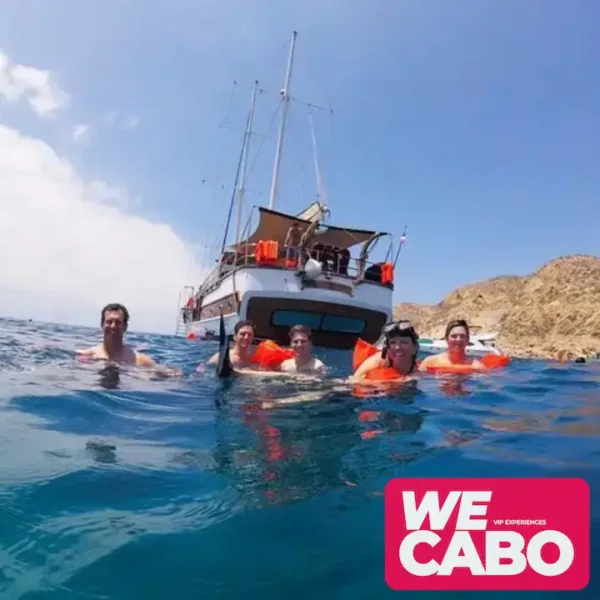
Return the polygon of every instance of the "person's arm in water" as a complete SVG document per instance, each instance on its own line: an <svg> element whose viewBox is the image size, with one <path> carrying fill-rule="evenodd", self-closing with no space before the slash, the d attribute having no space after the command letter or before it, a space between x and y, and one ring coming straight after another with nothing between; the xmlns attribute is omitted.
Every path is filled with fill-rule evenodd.
<svg viewBox="0 0 600 600"><path fill-rule="evenodd" d="M367 373L374 369L378 368L382 365L383 360L380 353L373 355L366 359L349 379L350 382L357 382L363 380Z"/></svg>
<svg viewBox="0 0 600 600"><path fill-rule="evenodd" d="M197 365L196 370L198 372L203 372L205 371L207 366L215 366L218 364L219 360L219 353L215 353L214 355L209 358L206 362L202 362Z"/></svg>
<svg viewBox="0 0 600 600"><path fill-rule="evenodd" d="M140 353L136 352L136 367L148 368L153 369L156 374L160 376L168 377L175 376L181 376L182 373L180 369L173 369L162 366L158 364L151 358L147 355Z"/></svg>
<svg viewBox="0 0 600 600"><path fill-rule="evenodd" d="M89 348L76 350L76 354L78 358L84 359L89 358L93 358L97 356L97 347L91 347Z"/></svg>
<svg viewBox="0 0 600 600"><path fill-rule="evenodd" d="M157 363L147 355L142 353L136 352L135 354L136 360L135 362L136 366L146 368L154 368L158 367Z"/></svg>

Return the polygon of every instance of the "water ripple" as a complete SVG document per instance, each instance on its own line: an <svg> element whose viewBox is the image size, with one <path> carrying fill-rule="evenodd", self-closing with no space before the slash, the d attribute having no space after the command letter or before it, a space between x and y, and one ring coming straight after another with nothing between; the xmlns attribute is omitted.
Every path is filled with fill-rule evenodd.
<svg viewBox="0 0 600 600"><path fill-rule="evenodd" d="M139 371L76 361L73 350L96 343L98 331L58 325L0 320L0 453L0 592L2 599L81 598L248 597L305 597L317 588L337 598L392 596L382 580L382 497L385 484L394 476L523 476L576 474L589 480L593 495L599 489L600 371L599 365L564 365L518 360L506 371L483 376L420 379L417 387L390 396L358 394L354 388L331 381L315 383L249 379L218 381L211 372L196 373L196 365L215 351L215 343L192 342L167 336L131 335L129 340L161 362L183 368L184 378L164 381ZM320 353L339 378L349 374L350 359L348 352ZM597 597L597 584L581 594Z"/></svg>

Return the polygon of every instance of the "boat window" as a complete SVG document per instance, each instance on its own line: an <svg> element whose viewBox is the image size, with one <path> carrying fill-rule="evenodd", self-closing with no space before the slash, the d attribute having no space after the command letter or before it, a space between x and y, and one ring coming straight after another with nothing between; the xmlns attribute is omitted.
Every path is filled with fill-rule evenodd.
<svg viewBox="0 0 600 600"><path fill-rule="evenodd" d="M308 311L278 310L272 312L271 322L275 326L291 327L300 324L307 326L313 331L323 331L333 333L340 333L359 334L363 332L366 327L366 320L357 318L327 314L324 315Z"/></svg>
<svg viewBox="0 0 600 600"><path fill-rule="evenodd" d="M275 310L272 315L272 324L276 326L292 327L292 326L301 324L313 330L319 329L321 318L320 314L303 311L281 310Z"/></svg>
<svg viewBox="0 0 600 600"><path fill-rule="evenodd" d="M429 338L420 338L418 343L433 344L433 340Z"/></svg>
<svg viewBox="0 0 600 600"><path fill-rule="evenodd" d="M362 333L365 328L366 322L362 319L333 315L325 315L321 324L321 331L350 333L357 334Z"/></svg>

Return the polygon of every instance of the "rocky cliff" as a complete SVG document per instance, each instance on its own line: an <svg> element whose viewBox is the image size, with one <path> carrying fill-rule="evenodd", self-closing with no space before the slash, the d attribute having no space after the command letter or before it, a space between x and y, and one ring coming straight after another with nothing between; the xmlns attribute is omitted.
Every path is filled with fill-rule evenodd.
<svg viewBox="0 0 600 600"><path fill-rule="evenodd" d="M559 359L572 359L579 356L593 356L600 348L600 256L571 255L554 259L529 276L503 276L457 288L436 305L422 305L403 302L394 308L396 318L409 318L423 337L442 337L447 322L452 319L465 318L474 332L499 332L497 343L504 351L514 356Z"/></svg>

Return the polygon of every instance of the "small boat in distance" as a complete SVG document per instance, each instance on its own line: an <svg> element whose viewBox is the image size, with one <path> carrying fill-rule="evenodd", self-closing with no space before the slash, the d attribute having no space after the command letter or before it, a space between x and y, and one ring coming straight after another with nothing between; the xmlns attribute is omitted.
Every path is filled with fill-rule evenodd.
<svg viewBox="0 0 600 600"><path fill-rule="evenodd" d="M466 354L470 356L483 356L489 354L493 354L500 355L505 354L496 346L495 341L498 336L497 332L484 334L471 334L469 343L466 349ZM425 338L423 337L419 339L420 351L426 354L436 354L444 352L448 350L446 339L441 339Z"/></svg>
<svg viewBox="0 0 600 600"><path fill-rule="evenodd" d="M394 271L400 248L405 238L403 234L394 258L393 236L386 232L329 224L330 209L324 203L313 128L312 134L318 198L298 215L275 210L287 111L290 100L290 82L296 36L294 31L290 49L285 85L280 94L282 109L271 184L269 207L253 206L247 226L242 232L241 219L249 141L252 127L257 85L255 81L222 245L215 268L197 287L186 286L188 292L180 294L177 334L188 335L192 332L209 329L216 330L222 314L227 335L232 335L236 323L241 320L253 321L256 340L270 339L287 346L289 328L299 323L311 328L314 346L347 349L352 348L359 337L372 344L379 338L382 327L392 317L392 297L394 289ZM387 252L381 260L373 261L375 245L383 238L389 241ZM237 225L234 239L227 242L231 215L237 202ZM244 233L257 216L254 232L244 237Z"/></svg>

